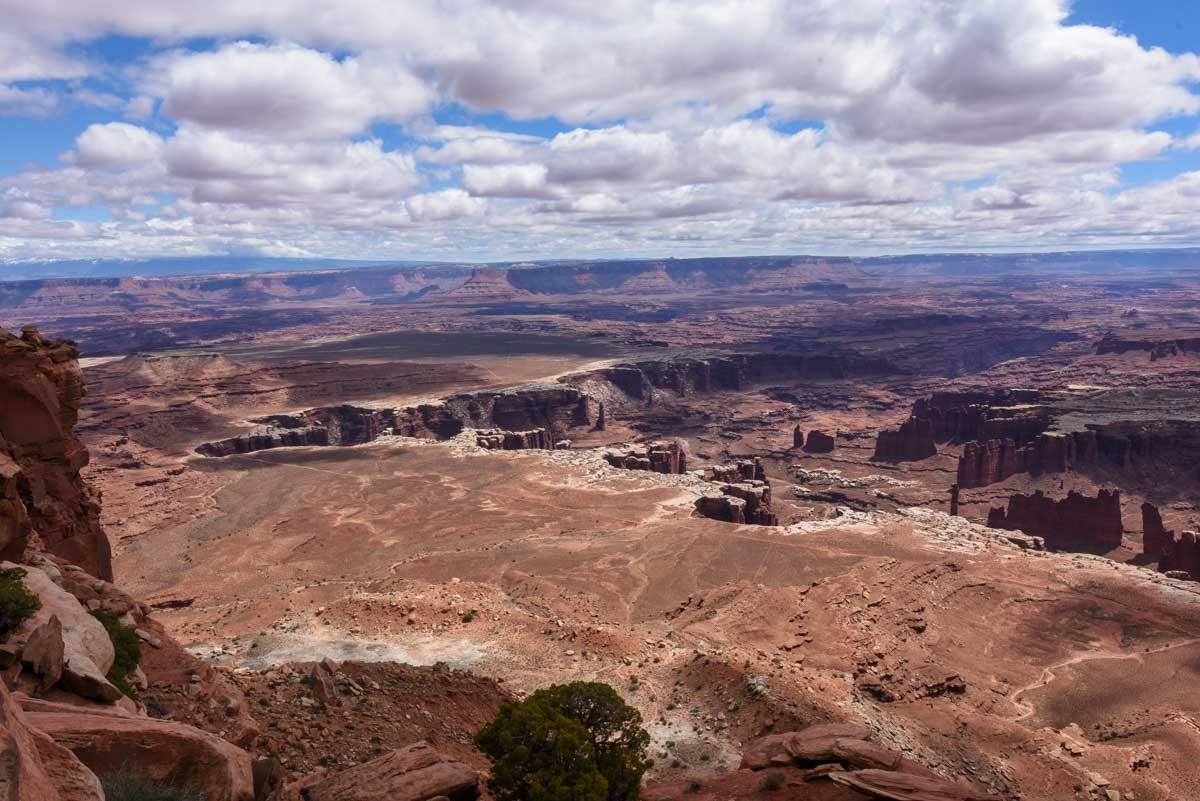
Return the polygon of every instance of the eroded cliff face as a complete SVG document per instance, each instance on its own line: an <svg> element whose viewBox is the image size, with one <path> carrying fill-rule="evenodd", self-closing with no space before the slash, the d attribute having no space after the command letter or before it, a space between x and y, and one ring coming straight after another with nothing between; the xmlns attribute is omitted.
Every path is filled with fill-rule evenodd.
<svg viewBox="0 0 1200 801"><path fill-rule="evenodd" d="M371 408L346 404L309 410L296 414L274 415L254 420L258 427L246 434L200 445L195 449L202 455L218 457L289 446L332 446L366 444L386 433L409 437L443 440L456 436L467 428L479 429L502 437L506 433L527 435L497 446L507 450L522 447L552 448L573 428L592 425L593 415L589 399L575 387L559 384L535 384L509 390L455 395L440 403L398 408Z"/></svg>
<svg viewBox="0 0 1200 801"><path fill-rule="evenodd" d="M933 427L928 420L912 417L895 430L883 430L878 433L875 451L871 460L889 462L916 461L930 457L937 453Z"/></svg>
<svg viewBox="0 0 1200 801"><path fill-rule="evenodd" d="M87 450L72 433L85 390L76 347L67 341L46 339L31 327L25 327L19 337L0 330L0 557L19 559L32 537L37 537L47 550L106 580L112 579L111 550L99 520L99 505L93 491L79 476L89 459Z"/></svg>
<svg viewBox="0 0 1200 801"><path fill-rule="evenodd" d="M963 489L987 486L1019 473L1037 475L1070 471L1091 465L1137 471L1139 475L1192 471L1200 450L1200 418L1193 402L1177 393L1141 393L1136 397L1124 395L1125 390L1069 389L1057 390L1003 389L936 393L915 403L910 420L898 431L880 431L876 458L894 461L917 458L931 453L932 442L963 444L956 481Z"/></svg>
<svg viewBox="0 0 1200 801"><path fill-rule="evenodd" d="M645 405L653 404L664 392L683 397L711 392L738 391L753 385L773 381L804 378L840 378L897 372L896 368L885 360L852 353L833 354L761 352L689 357L685 356L629 362L567 376L562 381L582 388L591 395L607 402L615 409L633 402Z"/></svg>
<svg viewBox="0 0 1200 801"><path fill-rule="evenodd" d="M1095 498L1071 491L1066 498L1055 500L1038 491L1031 495L1017 494L1010 497L1007 510L994 507L989 513L987 523L988 527L1020 531L1043 538L1047 545L1054 549L1104 552L1122 545L1123 533L1119 490L1100 490Z"/></svg>

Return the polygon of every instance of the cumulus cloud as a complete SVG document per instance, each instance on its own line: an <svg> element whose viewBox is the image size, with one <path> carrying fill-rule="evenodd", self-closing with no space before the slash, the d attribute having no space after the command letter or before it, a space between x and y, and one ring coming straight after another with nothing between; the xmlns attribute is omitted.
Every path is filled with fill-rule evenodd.
<svg viewBox="0 0 1200 801"><path fill-rule="evenodd" d="M1200 135L1174 137L1158 123L1200 114L1200 58L1151 47L1118 30L1067 24L1068 0L758 0L611 0L603 4L544 0L412 0L401 15L385 0L288 0L256 5L230 0L191 4L131 0L117 4L0 1L0 114L45 115L83 101L123 119L84 128L58 167L0 176L0 259L17 252L65 252L246 247L341 256L643 254L663 249L701 252L902 249L1184 241L1200 237L1194 173L1143 186L1125 185L1121 166L1200 148ZM110 32L149 39L144 52L120 68L78 56L79 46ZM54 220L50 210L64 206L104 206L114 219L100 223Z"/></svg>
<svg viewBox="0 0 1200 801"><path fill-rule="evenodd" d="M407 199L406 208L414 221L442 221L481 216L486 208L486 202L478 198L474 198L461 189L447 189L442 191L416 195Z"/></svg>
<svg viewBox="0 0 1200 801"><path fill-rule="evenodd" d="M338 60L324 53L294 45L266 46L240 41L210 53L178 54L168 58L162 76L163 114L216 129L233 130L286 139L350 136L361 132L376 120L403 120L426 109L432 100L431 90L398 62L378 53Z"/></svg>
<svg viewBox="0 0 1200 801"><path fill-rule="evenodd" d="M115 122L106 124L93 124L77 137L74 151L64 155L64 161L81 167L116 168L131 167L156 162L161 156L165 144L160 136L144 128L126 123Z"/></svg>

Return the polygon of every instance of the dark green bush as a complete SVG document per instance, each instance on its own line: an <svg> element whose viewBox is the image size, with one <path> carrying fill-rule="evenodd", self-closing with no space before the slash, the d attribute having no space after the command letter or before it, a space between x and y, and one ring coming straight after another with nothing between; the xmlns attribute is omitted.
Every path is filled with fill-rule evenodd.
<svg viewBox="0 0 1200 801"><path fill-rule="evenodd" d="M165 780L152 778L132 768L126 767L114 773L104 775L99 778L105 794L106 801L207 801L207 795L190 781L177 785Z"/></svg>
<svg viewBox="0 0 1200 801"><path fill-rule="evenodd" d="M477 746L494 761L489 787L498 801L632 801L639 797L641 779L647 767L645 752L650 738L641 727L641 715L606 684L578 682L539 690L523 701L502 706L499 716L476 736Z"/></svg>
<svg viewBox="0 0 1200 801"><path fill-rule="evenodd" d="M126 678L138 667L141 656L140 640L134 628L123 624L115 613L100 609L90 613L103 624L114 646L115 660L106 677L110 682L128 696L134 696L133 689Z"/></svg>
<svg viewBox="0 0 1200 801"><path fill-rule="evenodd" d="M0 569L0 641L36 613L42 606L40 599L24 585L23 580L28 572L21 568Z"/></svg>

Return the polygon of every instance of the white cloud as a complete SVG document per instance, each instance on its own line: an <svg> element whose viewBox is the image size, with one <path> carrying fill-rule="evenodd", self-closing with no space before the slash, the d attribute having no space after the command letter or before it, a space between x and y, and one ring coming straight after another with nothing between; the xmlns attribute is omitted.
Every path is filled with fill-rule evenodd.
<svg viewBox="0 0 1200 801"><path fill-rule="evenodd" d="M376 120L402 121L427 109L433 97L430 90L397 61L377 53L335 60L327 54L295 45L266 45L238 42L209 53L177 54L167 59L162 77L163 114L211 128L253 133L280 139L336 138L360 133Z"/></svg>
<svg viewBox="0 0 1200 801"><path fill-rule="evenodd" d="M442 221L481 216L486 209L486 202L478 198L474 198L461 189L448 189L437 192L416 195L406 200L406 207L413 220L421 222L434 221Z"/></svg>
<svg viewBox="0 0 1200 801"><path fill-rule="evenodd" d="M153 115L155 103L154 98L147 95L139 95L126 102L124 109L127 118L135 120L145 120L149 118Z"/></svg>
<svg viewBox="0 0 1200 801"><path fill-rule="evenodd" d="M281 0L267 4L212 0L202 5L135 0L107 5L70 0L36 4L0 0L0 114L47 115L75 100L110 109L129 120L89 126L57 168L0 176L0 256L38 250L77 253L242 247L343 256L465 254L647 253L658 249L736 252L1087 244L1200 239L1193 173L1134 188L1122 184L1122 164L1171 157L1200 146L1200 134L1176 138L1154 127L1162 120L1199 113L1200 59L1148 47L1115 30L1066 24L1067 0L756 0L610 0L604 4L555 0L411 0L402 12L385 0ZM115 67L75 56L82 45L107 32L148 38L154 41L133 64ZM59 206L106 206L115 220L92 223L46 219ZM498 112L548 134L512 133L513 124L469 112ZM465 106L467 125L437 124L448 106ZM218 43L202 50L185 49L206 36Z"/></svg>
<svg viewBox="0 0 1200 801"><path fill-rule="evenodd" d="M508 164L493 166L466 165L463 171L463 185L473 194L485 196L535 198L547 196L547 166L540 164Z"/></svg>
<svg viewBox="0 0 1200 801"><path fill-rule="evenodd" d="M161 157L165 143L160 136L144 128L126 123L115 122L106 124L93 124L77 137L74 151L64 156L65 162L85 168L127 168L157 162Z"/></svg>

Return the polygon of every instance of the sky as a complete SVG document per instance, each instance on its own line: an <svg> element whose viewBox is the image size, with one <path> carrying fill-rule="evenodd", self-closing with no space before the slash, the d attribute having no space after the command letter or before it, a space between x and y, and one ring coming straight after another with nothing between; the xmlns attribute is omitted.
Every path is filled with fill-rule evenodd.
<svg viewBox="0 0 1200 801"><path fill-rule="evenodd" d="M205 1L0 0L0 261L214 256L481 261L799 253L865 255L878 253L1166 247L1200 245L1200 56L1200 4L1155 0L343 0Z"/></svg>

